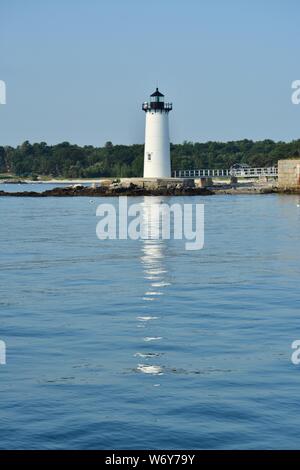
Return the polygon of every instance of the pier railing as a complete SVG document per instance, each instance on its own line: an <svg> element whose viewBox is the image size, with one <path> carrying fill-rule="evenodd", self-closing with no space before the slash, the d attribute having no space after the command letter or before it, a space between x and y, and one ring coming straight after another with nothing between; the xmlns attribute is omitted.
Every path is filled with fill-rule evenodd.
<svg viewBox="0 0 300 470"><path fill-rule="evenodd" d="M267 168L252 168L230 169L205 169L183 170L177 170L173 171L173 176L180 178L215 177L229 177L233 176L237 177L254 178L258 178L263 176L276 177L278 176L278 167L269 167Z"/></svg>

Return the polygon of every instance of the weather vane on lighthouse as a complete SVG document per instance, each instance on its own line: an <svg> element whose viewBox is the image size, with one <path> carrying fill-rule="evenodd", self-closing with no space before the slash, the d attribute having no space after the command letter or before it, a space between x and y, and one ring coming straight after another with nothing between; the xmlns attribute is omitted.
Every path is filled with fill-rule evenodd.
<svg viewBox="0 0 300 470"><path fill-rule="evenodd" d="M164 103L164 95L156 87L156 91L150 96L150 102L144 102L142 108L146 113L145 139L144 162L144 178L167 178L171 177L170 147L168 115L172 108L172 103Z"/></svg>

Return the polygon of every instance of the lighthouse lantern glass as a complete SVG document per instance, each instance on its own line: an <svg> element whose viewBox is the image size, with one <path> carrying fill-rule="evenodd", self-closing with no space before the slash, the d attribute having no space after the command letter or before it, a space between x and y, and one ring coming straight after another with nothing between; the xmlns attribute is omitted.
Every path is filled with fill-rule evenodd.
<svg viewBox="0 0 300 470"><path fill-rule="evenodd" d="M152 96L150 97L151 101L152 102L164 102L164 96Z"/></svg>

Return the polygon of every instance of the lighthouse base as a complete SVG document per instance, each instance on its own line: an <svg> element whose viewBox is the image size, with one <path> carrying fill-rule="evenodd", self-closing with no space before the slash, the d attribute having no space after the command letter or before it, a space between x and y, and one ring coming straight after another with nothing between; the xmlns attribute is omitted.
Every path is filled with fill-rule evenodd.
<svg viewBox="0 0 300 470"><path fill-rule="evenodd" d="M127 178L129 179L123 178L121 180L121 184L124 185L129 184L133 184L139 187L147 189L156 189L165 188L176 187L176 185L183 187L195 187L195 183L193 178L159 178L146 177L142 178Z"/></svg>

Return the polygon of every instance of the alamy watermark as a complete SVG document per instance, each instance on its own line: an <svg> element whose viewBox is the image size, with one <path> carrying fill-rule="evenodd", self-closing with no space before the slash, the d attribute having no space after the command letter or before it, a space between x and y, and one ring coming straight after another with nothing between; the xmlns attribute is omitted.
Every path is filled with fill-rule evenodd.
<svg viewBox="0 0 300 470"><path fill-rule="evenodd" d="M6 363L6 343L2 340L0 340L0 365L5 365Z"/></svg>
<svg viewBox="0 0 300 470"><path fill-rule="evenodd" d="M295 365L299 365L300 363L300 340L296 340L291 344L291 348L295 350L292 354L291 357L291 362Z"/></svg>
<svg viewBox="0 0 300 470"><path fill-rule="evenodd" d="M293 104L298 105L300 104L300 80L294 80L291 85L291 88L295 91L293 91L291 96L291 100Z"/></svg>
<svg viewBox="0 0 300 470"><path fill-rule="evenodd" d="M6 103L6 83L2 80L0 80L0 105L5 105Z"/></svg>
<svg viewBox="0 0 300 470"><path fill-rule="evenodd" d="M145 240L185 240L185 250L199 250L203 248L204 244L204 204L183 204L175 203L170 205L162 201L153 201L147 200L143 203L128 204L127 196L122 196L118 198L119 204L117 211L115 205L107 203L100 204L97 208L96 215L101 218L97 224L96 231L97 237L101 240L109 239L112 240L118 239Z"/></svg>

